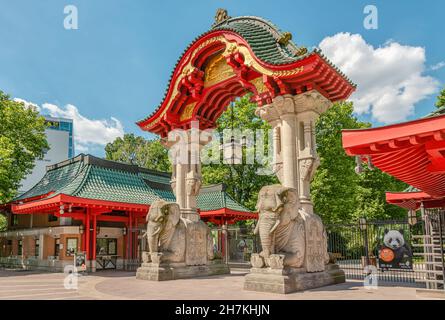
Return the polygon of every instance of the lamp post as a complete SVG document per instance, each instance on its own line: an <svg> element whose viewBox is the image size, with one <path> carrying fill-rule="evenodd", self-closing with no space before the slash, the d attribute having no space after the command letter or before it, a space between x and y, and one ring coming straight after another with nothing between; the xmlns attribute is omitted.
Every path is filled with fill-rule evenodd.
<svg viewBox="0 0 445 320"><path fill-rule="evenodd" d="M408 212L408 222L410 226L413 226L417 224L417 214L415 210L411 209Z"/></svg>

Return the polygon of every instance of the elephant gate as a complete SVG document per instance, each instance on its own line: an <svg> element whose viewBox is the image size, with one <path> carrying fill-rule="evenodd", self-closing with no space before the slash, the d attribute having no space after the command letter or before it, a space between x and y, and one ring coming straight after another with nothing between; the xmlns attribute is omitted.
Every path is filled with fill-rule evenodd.
<svg viewBox="0 0 445 320"><path fill-rule="evenodd" d="M253 272L246 277L245 288L249 290L271 291L284 293L342 281L341 273L333 266L328 266L324 229L318 216L314 214L310 194L310 182L319 162L316 148L314 128L316 119L335 102L348 98L355 89L355 85L318 50L309 51L293 42L291 33L281 31L270 22L258 17L229 17L227 11L219 9L210 30L199 36L189 45L176 64L163 100L153 113L137 123L141 129L159 135L168 148L173 163L171 185L176 198L177 208L161 209L174 212L178 209L184 222L177 224L178 234L187 245L172 261L161 253L171 251L161 240L159 246L146 253L143 265L138 272L138 278L159 280L226 272L207 256L205 240L209 228L201 225L196 199L201 187L201 152L213 138L209 130L216 127L216 121L232 101L248 93L252 94L252 101L258 104L256 114L273 127L273 169L281 184L276 186L269 186L260 193L263 198L259 212L258 232L263 243L262 253L252 254L251 262L257 273ZM293 283L267 285L269 273L280 272L273 269L281 269L283 274L292 274ZM273 216L278 217L282 211L285 218L274 219L274 223L269 223ZM270 224L269 236L264 233Z"/></svg>

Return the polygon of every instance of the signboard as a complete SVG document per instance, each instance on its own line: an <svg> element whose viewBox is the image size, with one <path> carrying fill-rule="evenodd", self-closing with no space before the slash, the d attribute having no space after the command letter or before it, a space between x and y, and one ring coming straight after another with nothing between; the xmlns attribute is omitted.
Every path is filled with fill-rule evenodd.
<svg viewBox="0 0 445 320"><path fill-rule="evenodd" d="M378 256L379 262L379 267L383 269L412 269L412 259L413 255L412 250L405 238L403 229L397 230L391 230L385 229L379 248Z"/></svg>
<svg viewBox="0 0 445 320"><path fill-rule="evenodd" d="M75 267L78 272L86 271L86 252L77 252L74 256L74 263Z"/></svg>

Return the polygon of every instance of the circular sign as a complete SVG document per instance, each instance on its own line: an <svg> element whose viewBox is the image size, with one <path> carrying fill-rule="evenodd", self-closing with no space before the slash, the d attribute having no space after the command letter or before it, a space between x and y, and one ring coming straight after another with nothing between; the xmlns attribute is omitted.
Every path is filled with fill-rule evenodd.
<svg viewBox="0 0 445 320"><path fill-rule="evenodd" d="M380 252L380 259L384 261L385 262L391 262L394 258L395 256L393 250L392 250L388 248L383 248Z"/></svg>

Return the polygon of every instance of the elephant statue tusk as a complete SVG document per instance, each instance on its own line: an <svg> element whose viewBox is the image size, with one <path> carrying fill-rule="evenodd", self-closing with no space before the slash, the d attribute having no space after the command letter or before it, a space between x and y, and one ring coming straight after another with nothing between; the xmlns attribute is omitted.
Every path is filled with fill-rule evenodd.
<svg viewBox="0 0 445 320"><path fill-rule="evenodd" d="M255 235L258 234L259 230L259 220L256 224L253 234L254 233Z"/></svg>
<svg viewBox="0 0 445 320"><path fill-rule="evenodd" d="M269 233L272 234L279 225L281 222L278 218L274 225L271 229Z"/></svg>
<svg viewBox="0 0 445 320"><path fill-rule="evenodd" d="M157 235L159 232L160 234L161 228L161 226L159 226L152 234L152 236Z"/></svg>

